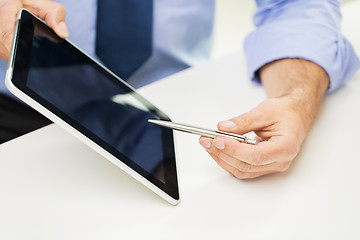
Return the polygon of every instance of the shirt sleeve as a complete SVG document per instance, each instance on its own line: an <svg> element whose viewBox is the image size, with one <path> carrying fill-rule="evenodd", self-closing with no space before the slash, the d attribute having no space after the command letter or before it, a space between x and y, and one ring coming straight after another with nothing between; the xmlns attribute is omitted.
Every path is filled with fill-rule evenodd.
<svg viewBox="0 0 360 240"><path fill-rule="evenodd" d="M332 92L344 84L347 80L351 78L356 71L360 66L360 62L351 44L341 33L341 25L340 0L257 0L257 10L254 16L254 22L256 26L256 30L249 34L245 40L245 54L247 58L247 66L250 77L253 81L260 82L257 72L264 65L277 59L290 58L299 58L311 61L322 67L328 74L330 81L328 92Z"/></svg>

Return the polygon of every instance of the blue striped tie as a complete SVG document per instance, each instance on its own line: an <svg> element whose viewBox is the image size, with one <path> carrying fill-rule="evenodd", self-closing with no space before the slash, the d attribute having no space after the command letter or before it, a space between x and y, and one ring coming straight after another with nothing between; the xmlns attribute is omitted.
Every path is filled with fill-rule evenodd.
<svg viewBox="0 0 360 240"><path fill-rule="evenodd" d="M103 63L107 67L121 78L125 80L130 76L150 57L152 50L152 33L153 11L153 4L152 0L98 0L96 46L96 53Z"/></svg>

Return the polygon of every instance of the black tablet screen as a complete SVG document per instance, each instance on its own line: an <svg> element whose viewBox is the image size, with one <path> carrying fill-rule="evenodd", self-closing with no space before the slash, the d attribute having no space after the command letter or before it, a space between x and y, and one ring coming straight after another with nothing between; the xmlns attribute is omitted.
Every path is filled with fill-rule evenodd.
<svg viewBox="0 0 360 240"><path fill-rule="evenodd" d="M47 26L27 12L23 10L19 26L18 38L14 68L13 81L15 85L42 105L113 155L161 189L178 200L178 191L172 131L154 125L147 122L148 119L162 119L169 120L168 117L110 73L84 54L70 43L60 38Z"/></svg>

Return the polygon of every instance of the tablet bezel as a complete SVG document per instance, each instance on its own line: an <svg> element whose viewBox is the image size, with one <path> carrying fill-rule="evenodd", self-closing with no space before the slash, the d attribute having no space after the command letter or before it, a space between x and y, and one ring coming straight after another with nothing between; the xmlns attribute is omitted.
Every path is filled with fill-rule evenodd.
<svg viewBox="0 0 360 240"><path fill-rule="evenodd" d="M30 96L29 92L26 92L26 89L18 86L13 82L14 70L14 66L16 58L17 49L17 45L19 37L19 32L21 19L24 14L30 14L32 18L36 19L39 23L44 25L50 31L54 32L41 21L41 20L26 9L21 9L19 13L13 40L12 45L5 82L7 87L13 94L33 108L63 128L103 156L111 162L120 168L161 197L173 205L177 205L180 199L179 193L177 167L176 165L175 152L174 152L175 178L176 186L172 186L172 188L176 187L176 189L163 189L159 186L156 185L144 176L127 165L120 159L116 157L99 144L99 143L92 140L86 135L54 113L54 109L50 110L34 98ZM88 55L69 41L65 39L65 41L72 47L79 51L79 53L98 65L101 69L105 71L109 74L130 91L133 92L148 104L165 116L167 116L159 110L135 91L133 88L114 74L108 69ZM175 151L174 139L172 135L173 149Z"/></svg>

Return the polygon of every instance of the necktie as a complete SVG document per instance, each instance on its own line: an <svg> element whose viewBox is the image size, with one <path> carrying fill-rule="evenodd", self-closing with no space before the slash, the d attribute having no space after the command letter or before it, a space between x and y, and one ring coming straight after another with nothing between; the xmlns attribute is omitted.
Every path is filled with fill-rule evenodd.
<svg viewBox="0 0 360 240"><path fill-rule="evenodd" d="M153 5L152 0L98 0L97 21L96 48L96 54L108 68L120 77L125 80L150 57L152 49L152 32L153 10Z"/></svg>

